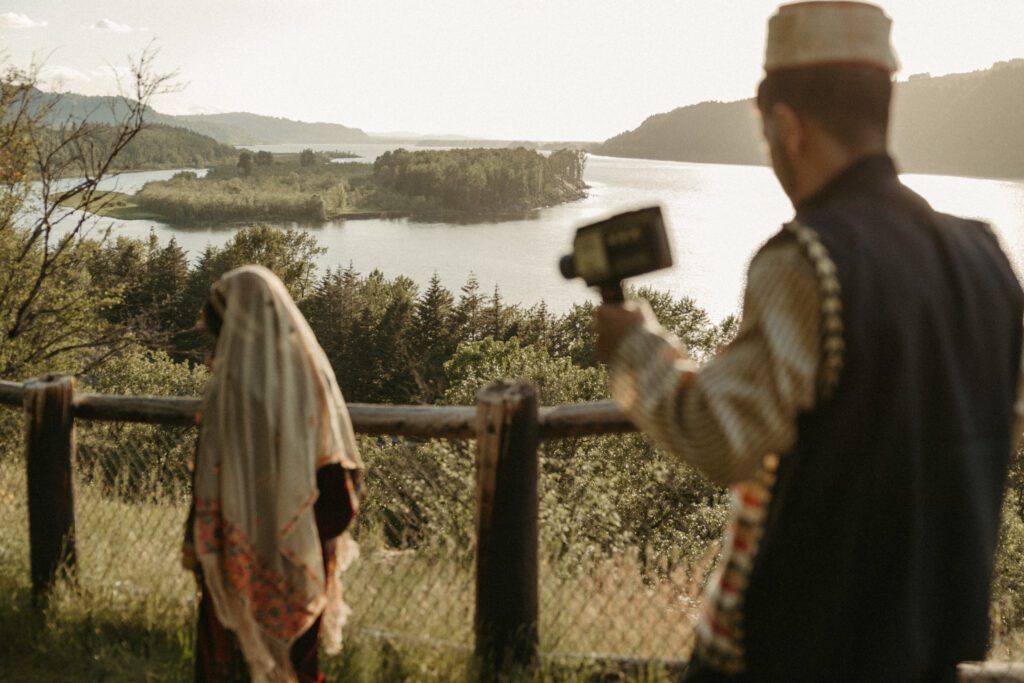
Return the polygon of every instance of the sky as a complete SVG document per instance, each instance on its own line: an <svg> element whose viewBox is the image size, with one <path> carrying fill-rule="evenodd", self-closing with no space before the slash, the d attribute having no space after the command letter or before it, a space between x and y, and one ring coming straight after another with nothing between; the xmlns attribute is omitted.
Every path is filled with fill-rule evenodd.
<svg viewBox="0 0 1024 683"><path fill-rule="evenodd" d="M650 115L706 100L732 100L751 97L760 79L767 19L779 4L774 0L303 0L85 0L0 0L0 50L12 66L42 63L49 87L88 94L113 94L128 57L151 45L159 50L156 70L177 73L180 91L159 96L152 106L168 114L246 111L301 120L337 122L372 132L408 132L516 140L602 140L638 126ZM936 75L987 68L997 61L1024 57L1024 0L884 0L879 3L894 20L893 41L902 64L899 79L924 71Z"/></svg>

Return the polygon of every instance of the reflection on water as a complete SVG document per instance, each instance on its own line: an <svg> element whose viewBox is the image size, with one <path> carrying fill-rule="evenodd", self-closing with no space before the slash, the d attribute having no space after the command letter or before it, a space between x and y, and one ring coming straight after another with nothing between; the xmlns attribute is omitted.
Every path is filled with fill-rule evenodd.
<svg viewBox="0 0 1024 683"><path fill-rule="evenodd" d="M465 223L399 219L373 219L330 222L320 225L297 225L315 235L327 251L318 261L322 269L352 265L362 274L376 268L389 277L405 274L423 286L436 271L445 286L456 291L473 272L487 293L497 284L506 300L530 305L543 299L554 312L566 311L574 302L597 298L580 283L564 281L557 269L557 258L570 248L575 227L619 211L657 203L664 209L676 264L672 269L647 276L639 281L676 294L691 296L716 319L738 311L746 266L755 249L791 217L792 209L768 167L681 163L590 156L586 166L586 180L591 187L589 198L516 216L492 217L484 222ZM936 176L908 175L903 180L941 210L992 221L1019 268L1024 251L1024 182ZM188 228L172 227L149 221L115 221L115 233L145 238L152 228L163 241L173 236L193 259L208 245L221 245L231 237L237 226ZM321 145L316 148L349 150L371 160L391 146L377 145ZM121 177L121 191L142 183L127 173ZM289 146L271 146L274 151L288 151Z"/></svg>
<svg viewBox="0 0 1024 683"><path fill-rule="evenodd" d="M174 169L168 170L145 171L116 174L103 178L96 188L101 191L113 191L128 194L133 194L139 191L146 182L167 180L177 173L186 170L196 173L199 178L207 175L208 169ZM60 192L72 188L80 182L82 178L64 178L53 182L51 192ZM37 191L39 186L38 182L32 185Z"/></svg>

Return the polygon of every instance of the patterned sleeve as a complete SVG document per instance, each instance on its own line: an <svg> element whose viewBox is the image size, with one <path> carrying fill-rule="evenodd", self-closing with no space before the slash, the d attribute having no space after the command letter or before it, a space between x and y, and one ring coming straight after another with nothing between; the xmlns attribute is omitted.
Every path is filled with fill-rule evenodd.
<svg viewBox="0 0 1024 683"><path fill-rule="evenodd" d="M816 380L821 354L821 297L815 269L794 239L771 240L752 260L745 293L743 319L736 339L714 359L698 370L678 341L663 332L646 306L645 323L626 335L609 364L612 394L637 426L652 436L659 444L704 471L713 481L725 485L753 477L766 453L785 453L795 442L797 415L815 405Z"/></svg>

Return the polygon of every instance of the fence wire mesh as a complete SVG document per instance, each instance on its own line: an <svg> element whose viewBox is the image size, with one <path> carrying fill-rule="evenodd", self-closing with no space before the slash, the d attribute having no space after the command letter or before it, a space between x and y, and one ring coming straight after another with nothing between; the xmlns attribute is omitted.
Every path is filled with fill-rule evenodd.
<svg viewBox="0 0 1024 683"><path fill-rule="evenodd" d="M195 443L196 429L140 424L76 421L77 452L75 466L76 549L78 556L77 588L93 602L109 605L116 613L129 614L143 610L150 619L167 624L189 624L197 602L194 579L181 567L181 549L190 496L190 464Z"/></svg>
<svg viewBox="0 0 1024 683"><path fill-rule="evenodd" d="M344 577L346 598L353 610L347 630L350 638L364 636L468 649L471 641L472 593L473 453L464 446L362 438L361 451L367 463L366 498L354 532L362 553ZM180 568L180 550L189 503L190 466L196 439L196 429L115 423L79 423L76 485L80 589L101 592L108 601L128 600L175 619L190 619L196 603L193 576Z"/></svg>
<svg viewBox="0 0 1024 683"><path fill-rule="evenodd" d="M356 530L361 556L348 571L345 580L347 600L353 609L349 624L351 637L380 636L393 640L464 651L472 646L475 474L473 444L465 442L417 441L385 437L360 437L360 450L366 465L366 493Z"/></svg>
<svg viewBox="0 0 1024 683"><path fill-rule="evenodd" d="M702 583L712 570L727 508L723 494L692 470L633 435L549 440L540 449L540 648L543 655L564 658L592 657L658 661L688 658ZM345 575L346 597L353 609L346 632L348 646L340 656L321 660L331 680L450 680L464 676L473 642L475 471L475 442L426 441L385 437L359 437L366 468L366 497L354 531L362 554ZM75 476L78 570L70 604L85 623L114 623L164 635L164 641L178 642L181 660L163 680L187 679L197 595L193 576L180 567L180 548L187 514L196 429L78 420ZM0 579L5 590L28 590L29 548L24 422L21 410L0 405ZM1001 533L993 600L993 654L1019 659L1022 604L1021 456L1017 455ZM382 656L401 648L404 657ZM444 673L428 677L421 674L428 669Z"/></svg>
<svg viewBox="0 0 1024 683"><path fill-rule="evenodd" d="M547 655L685 659L690 649L700 581L710 567L725 513L720 493L635 435L556 440L542 444L540 490L540 649ZM471 650L474 584L475 442L419 441L386 437L358 437L366 466L366 495L355 531L362 554L345 575L346 597L353 609L346 634L349 641L370 640L465 654ZM190 466L196 440L195 428L78 421L75 478L79 590L126 614L144 614L148 624L190 630L197 601L193 577L180 567L180 547L189 504ZM8 427L0 479L4 523L0 529L0 562L27 574L27 519L21 422L15 419Z"/></svg>
<svg viewBox="0 0 1024 683"><path fill-rule="evenodd" d="M26 470L24 456L24 419L20 410L0 404L0 571L5 576L19 576L27 578L29 573L28 523Z"/></svg>
<svg viewBox="0 0 1024 683"><path fill-rule="evenodd" d="M344 635L348 644L369 649L406 647L444 657L449 671L462 665L472 645L473 583L474 468L473 444L360 437L360 449L367 466L364 505L352 531L360 546L360 556L343 576L346 600L353 609ZM194 576L181 567L181 546L190 502L191 468L197 436L196 428L76 420L77 452L74 467L77 569L73 590L76 604L89 615L139 624L179 636L188 652L198 599ZM29 570L28 518L24 447L24 420L16 409L3 409L0 414L3 439L0 462L0 572L27 586ZM353 676L352 665L379 669L383 663L345 660L345 651L334 659L321 656L322 666L340 680L382 679L379 671Z"/></svg>
<svg viewBox="0 0 1024 683"><path fill-rule="evenodd" d="M541 650L550 655L662 660L685 660L692 649L693 631L702 585L714 565L718 539L728 513L723 494L674 458L654 449L638 435L548 441L541 447L540 502L540 614Z"/></svg>

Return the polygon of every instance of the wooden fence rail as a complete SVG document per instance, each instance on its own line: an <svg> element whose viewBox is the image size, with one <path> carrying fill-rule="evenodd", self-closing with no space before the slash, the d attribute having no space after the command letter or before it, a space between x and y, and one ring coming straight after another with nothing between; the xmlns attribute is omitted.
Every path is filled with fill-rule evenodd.
<svg viewBox="0 0 1024 683"><path fill-rule="evenodd" d="M387 405L351 403L348 407L356 432L368 435L392 435L417 438L473 439L477 434L477 408L470 406L443 406ZM72 404L74 417L78 419L186 426L195 425L202 401L197 398L137 396L122 396L75 393ZM577 436L589 436L636 431L634 427L612 400L538 408L539 439L550 439ZM23 384L0 380L0 404L22 407L26 390Z"/></svg>
<svg viewBox="0 0 1024 683"><path fill-rule="evenodd" d="M495 382L480 390L476 406L432 406L348 404L355 432L367 435L392 435L414 438L475 439L477 447L477 518L475 639L481 679L495 679L505 664L517 667L536 659L538 642L538 440L632 432L635 428L612 401L538 408L535 388L526 382ZM74 493L72 489L75 420L110 421L183 426L196 426L201 405L199 398L103 395L73 392L73 378L48 376L22 384L0 380L0 404L24 408L33 417L29 422L27 464L30 474L30 539L34 593L43 595L59 573L75 571Z"/></svg>
<svg viewBox="0 0 1024 683"><path fill-rule="evenodd" d="M538 408L535 389L526 382L494 382L480 390L476 406L416 406L348 404L356 433L417 438L476 439L477 474L476 604L474 627L479 680L497 681L505 667L527 665L538 657L538 468L537 445L540 440L631 432L636 429L612 401ZM0 379L0 404L22 408L26 414L26 444L31 570L34 595L43 597L58 575L74 575L76 551L73 479L75 419L187 426L196 426L201 403L199 398L101 395L74 392L72 377L47 376L21 384ZM997 681L1024 683L1024 664L972 663L959 666L958 680L966 682ZM644 666L640 660L609 661L605 662L622 671ZM686 665L676 661L667 669L675 678Z"/></svg>

